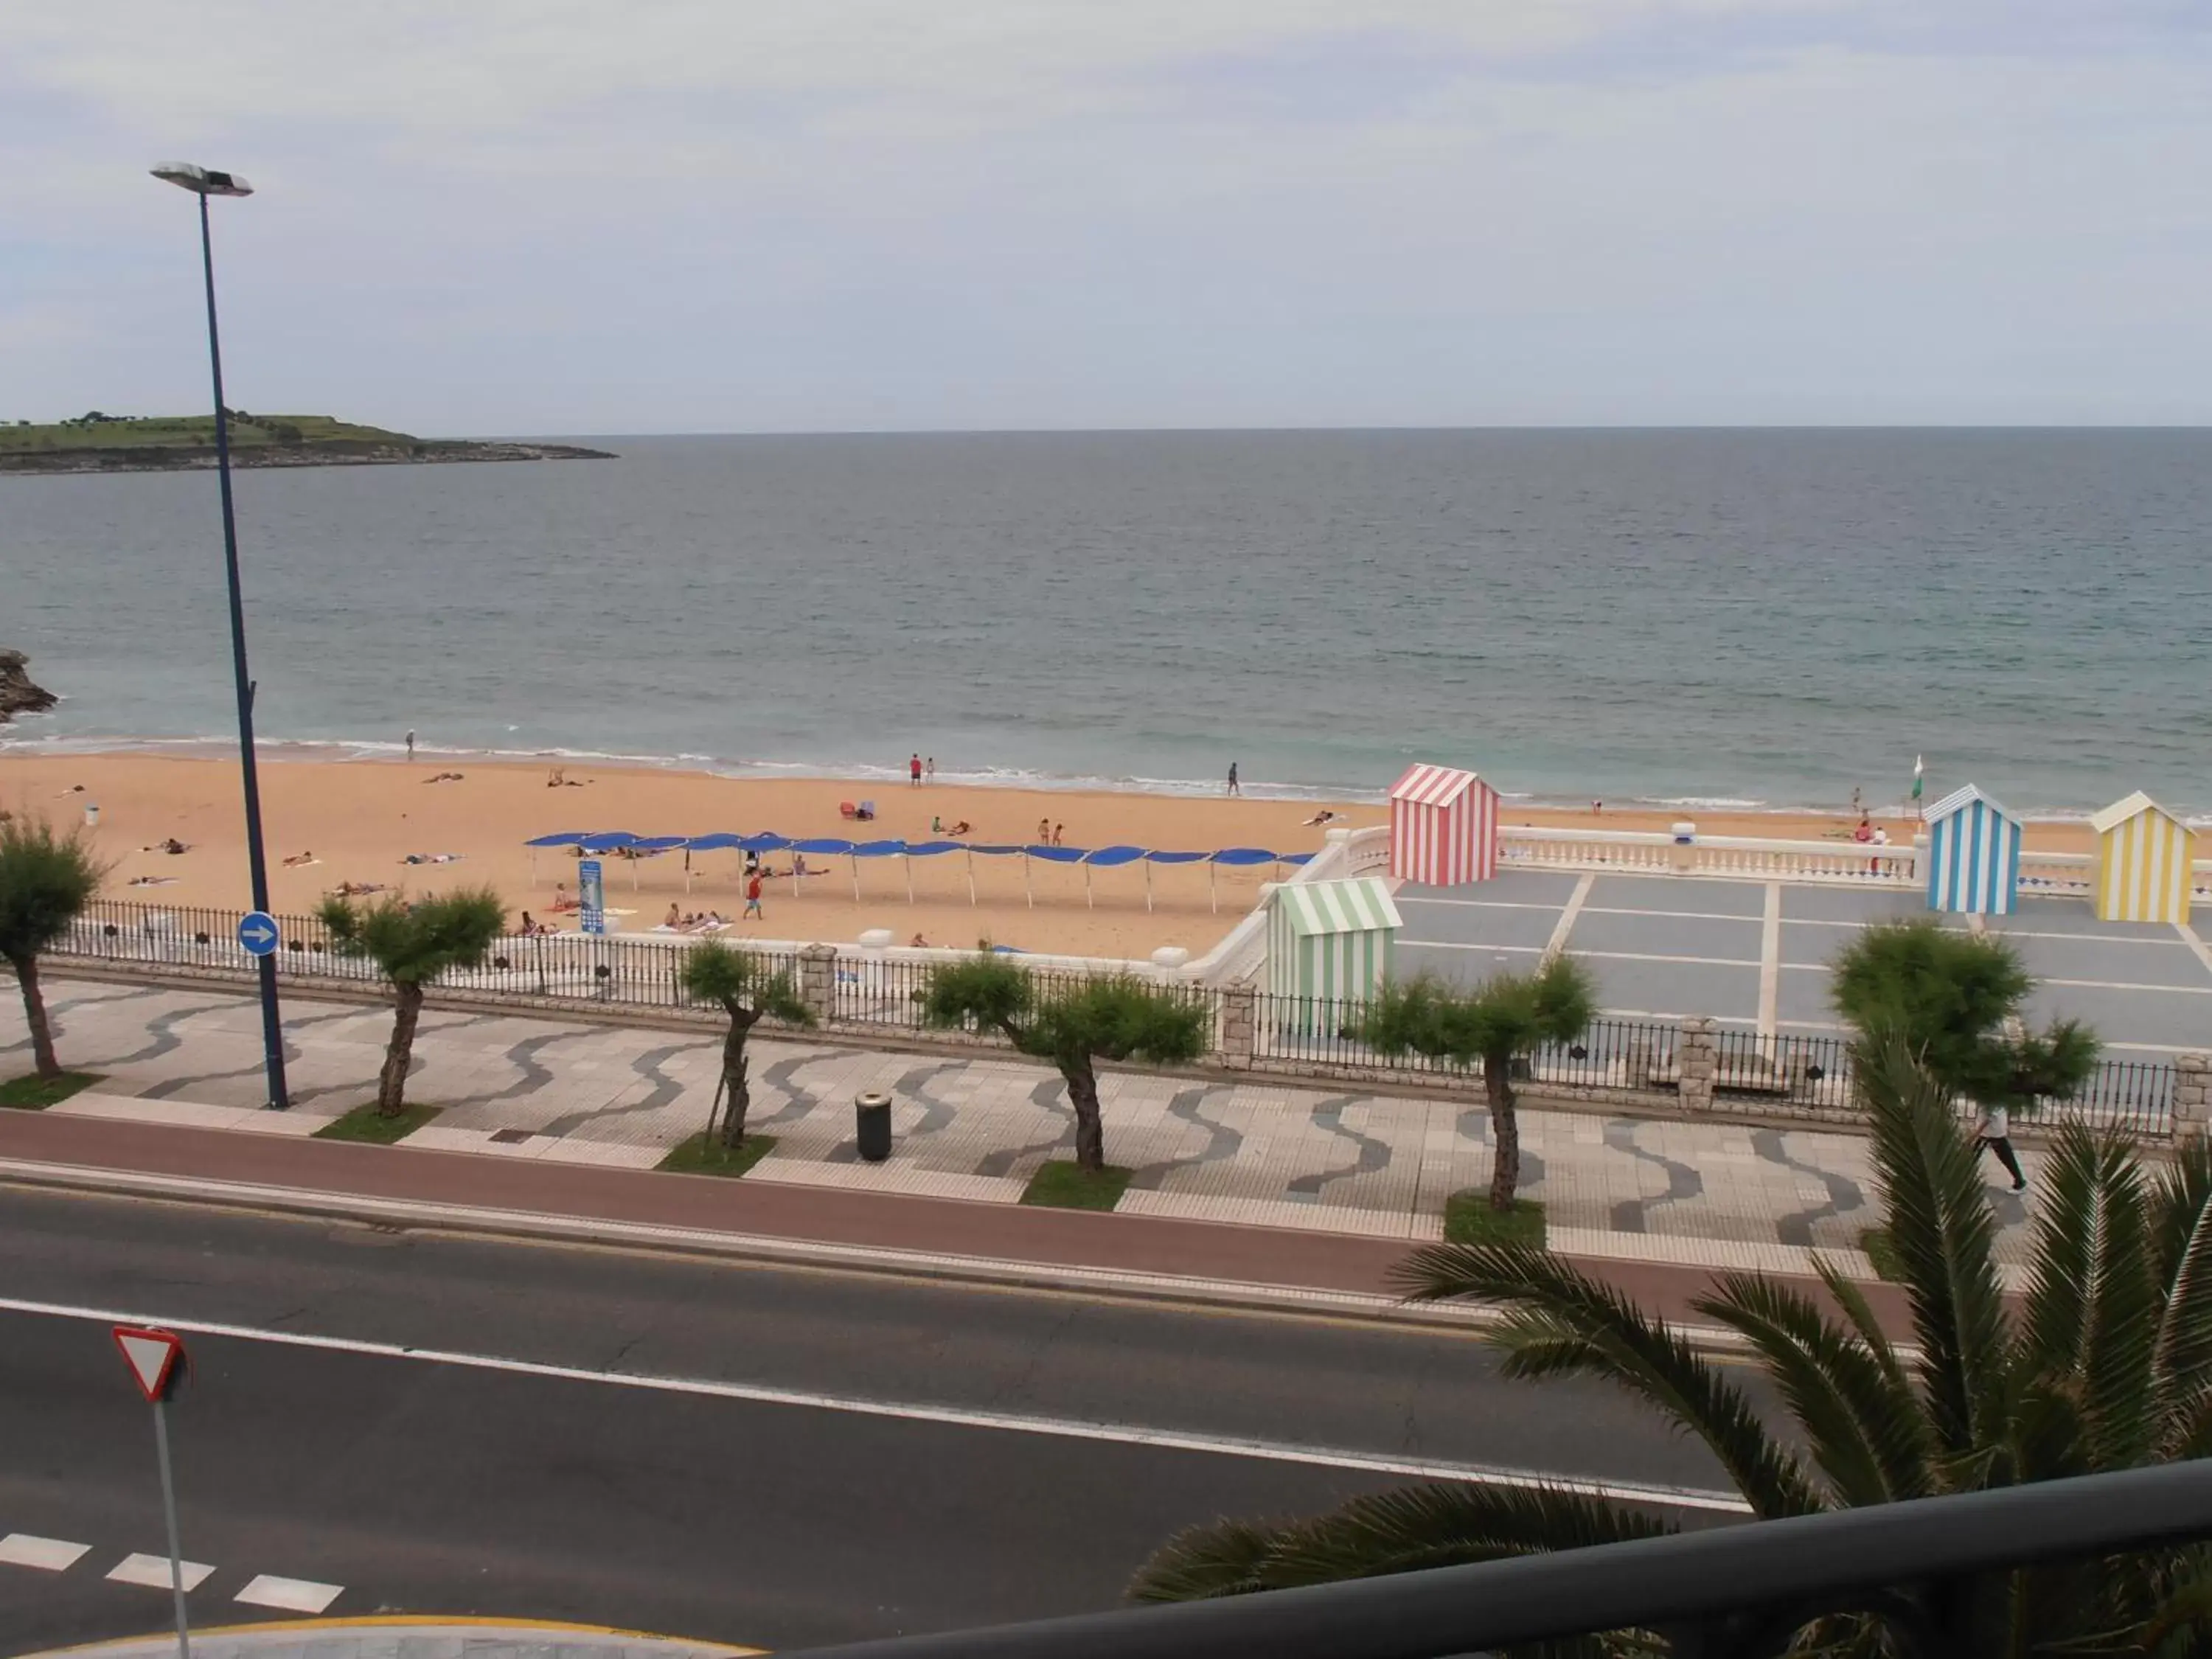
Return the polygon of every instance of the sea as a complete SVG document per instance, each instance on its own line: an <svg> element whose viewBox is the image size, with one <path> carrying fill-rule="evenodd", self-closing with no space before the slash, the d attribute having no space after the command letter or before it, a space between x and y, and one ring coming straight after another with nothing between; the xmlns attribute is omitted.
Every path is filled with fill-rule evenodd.
<svg viewBox="0 0 2212 1659"><path fill-rule="evenodd" d="M948 781L1194 793L1218 792L1232 762L1249 793L1372 799L1417 759L1473 768L1522 801L1778 811L1903 800L1923 758L1929 798L1967 781L2030 814L2077 815L2139 787L2191 815L2212 814L2212 430L1703 430L1204 432L570 438L617 453L615 460L256 471L237 475L237 521L261 738L336 757L388 757L413 729L425 754L626 760L750 775L896 775L919 752ZM193 472L0 478L0 644L23 650L61 708L0 732L0 750L222 745L235 731L216 477Z"/></svg>

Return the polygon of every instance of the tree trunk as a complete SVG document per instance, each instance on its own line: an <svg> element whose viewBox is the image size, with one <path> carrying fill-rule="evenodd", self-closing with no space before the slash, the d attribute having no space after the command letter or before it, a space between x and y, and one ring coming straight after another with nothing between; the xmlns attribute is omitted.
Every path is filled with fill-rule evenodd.
<svg viewBox="0 0 2212 1659"><path fill-rule="evenodd" d="M1076 1120L1076 1161L1079 1168L1093 1174L1103 1170L1105 1164L1103 1146L1103 1128L1097 1079L1091 1061L1087 1055L1078 1060L1062 1066L1063 1076Z"/></svg>
<svg viewBox="0 0 2212 1659"><path fill-rule="evenodd" d="M41 1078L54 1079L63 1075L54 1047L52 1030L40 985L36 956L10 959L20 982L31 1040L35 1071Z"/></svg>
<svg viewBox="0 0 2212 1659"><path fill-rule="evenodd" d="M420 985L404 984L395 987L395 1022L385 1062L380 1072L376 1104L379 1115L397 1116L404 1110L405 1083L411 1062L411 1048L425 995Z"/></svg>
<svg viewBox="0 0 2212 1659"><path fill-rule="evenodd" d="M721 1123L721 1141L726 1147L737 1147L744 1142L750 1101L746 1048L750 1030L758 1017L733 1007L730 1009L731 1024L723 1050L723 1077L726 1101Z"/></svg>
<svg viewBox="0 0 2212 1659"><path fill-rule="evenodd" d="M1494 1164L1489 1204L1493 1211L1503 1212L1511 1210L1517 1189L1521 1164L1516 1098L1510 1080L1511 1053L1508 1051L1486 1054L1483 1066L1494 1147Z"/></svg>

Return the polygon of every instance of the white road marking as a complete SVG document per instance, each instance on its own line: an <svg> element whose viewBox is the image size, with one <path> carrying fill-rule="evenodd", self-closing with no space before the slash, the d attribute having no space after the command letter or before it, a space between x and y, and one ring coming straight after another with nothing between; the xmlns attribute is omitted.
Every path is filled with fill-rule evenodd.
<svg viewBox="0 0 2212 1659"><path fill-rule="evenodd" d="M127 1556L105 1576L108 1580L165 1590L172 1589L171 1563L168 1556L134 1553ZM212 1565L186 1560L180 1563L183 1584L187 1592L197 1589L216 1570Z"/></svg>
<svg viewBox="0 0 2212 1659"><path fill-rule="evenodd" d="M264 1574L252 1578L234 1597L236 1601L311 1614L321 1614L343 1591L341 1586Z"/></svg>
<svg viewBox="0 0 2212 1659"><path fill-rule="evenodd" d="M1594 872L1583 875L1561 913L1543 953L1544 960L1547 963L1565 950L1571 933L1598 878Z"/></svg>
<svg viewBox="0 0 2212 1659"><path fill-rule="evenodd" d="M2173 925L2183 941L2192 951L2209 971L2212 971L2212 950L2190 923L2178 922Z"/></svg>
<svg viewBox="0 0 2212 1659"><path fill-rule="evenodd" d="M1755 1029L1761 1036L1771 1036L1775 1033L1778 1000L1783 891L1782 884L1778 881L1767 884L1762 919L1758 1014Z"/></svg>
<svg viewBox="0 0 2212 1659"><path fill-rule="evenodd" d="M1729 1492L1601 1479L1533 1469L1393 1456L1343 1449L1152 1428L1139 1425L1050 1418L921 1402L901 1401L712 1380L605 1371L545 1363L161 1316L0 1297L0 1310L97 1322L149 1324L179 1332L523 1376L901 1420L1512 1488L1549 1487L1586 1497L1735 1514L1751 1513L1743 1499ZM167 1559L133 1556L131 1561L156 1561L167 1585Z"/></svg>
<svg viewBox="0 0 2212 1659"><path fill-rule="evenodd" d="M53 1571L66 1571L91 1549L90 1545L15 1533L0 1538L0 1563Z"/></svg>

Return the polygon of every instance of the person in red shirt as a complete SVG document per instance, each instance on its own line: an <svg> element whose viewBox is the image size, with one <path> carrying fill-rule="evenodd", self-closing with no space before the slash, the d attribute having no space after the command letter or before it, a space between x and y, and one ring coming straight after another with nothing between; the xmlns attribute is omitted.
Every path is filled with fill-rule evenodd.
<svg viewBox="0 0 2212 1659"><path fill-rule="evenodd" d="M748 877L745 887L745 902L741 919L757 917L765 920L763 904L763 878L757 870Z"/></svg>
<svg viewBox="0 0 2212 1659"><path fill-rule="evenodd" d="M921 784L923 776L923 763L917 751L910 759L910 782L913 787L918 787Z"/></svg>

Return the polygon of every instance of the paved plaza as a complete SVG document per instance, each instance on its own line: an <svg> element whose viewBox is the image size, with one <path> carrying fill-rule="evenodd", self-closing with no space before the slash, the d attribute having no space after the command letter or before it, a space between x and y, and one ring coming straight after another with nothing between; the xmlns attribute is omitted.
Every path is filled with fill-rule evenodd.
<svg viewBox="0 0 2212 1659"><path fill-rule="evenodd" d="M1123 1212L1411 1240L1437 1239L1449 1194L1488 1182L1491 1124L1479 1100L1415 1098L1261 1080L1224 1083L1115 1073L1102 1079L1109 1157L1136 1171ZM1802 1272L1812 1247L1844 1252L1856 1270L1860 1232L1878 1222L1865 1141L1851 1133L1524 1110L1524 1194L1545 1202L1555 1246L1577 1255ZM885 1053L864 1047L761 1037L753 1042L751 1126L778 1141L747 1181L916 1194L1011 1205L1043 1161L1072 1155L1073 1121L1057 1073L1013 1058ZM409 1092L443 1112L401 1145L616 1167L648 1168L704 1123L715 1082L720 1039L713 1033L621 1028L501 1013L437 1010L423 1016ZM264 1112L258 1005L237 993L55 979L49 989L66 1064L106 1074L106 1084L51 1112L304 1135L371 1097L392 1016L382 1005L286 1002L293 1112ZM859 1159L852 1101L878 1089L893 1097L896 1154L881 1166ZM1995 1192L2006 1259L2024 1255L2029 1206L2008 1191ZM21 1069L27 1046L19 1006L0 1011L0 1073Z"/></svg>
<svg viewBox="0 0 2212 1659"><path fill-rule="evenodd" d="M1870 923L1928 915L1918 895L1895 890L1717 878L1509 871L1482 884L1444 889L1407 884L1395 896L1405 922L1396 956L1401 972L1431 969L1462 981L1532 965L1548 949L1566 948L1594 970L1605 1012L1616 1017L1671 1021L1705 1014L1727 1028L1777 1036L1842 1031L1828 1004L1828 961L1854 933ZM2039 984L2030 1006L2035 1020L2066 1014L2087 1020L2115 1058L2151 1060L2212 1047L2212 951L2191 927L2098 921L2083 900L2026 896L2014 916L1940 918L1947 927L1982 927L2012 941Z"/></svg>

